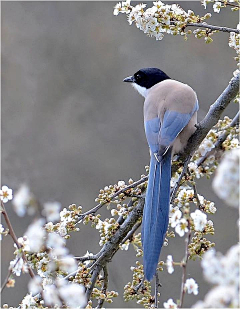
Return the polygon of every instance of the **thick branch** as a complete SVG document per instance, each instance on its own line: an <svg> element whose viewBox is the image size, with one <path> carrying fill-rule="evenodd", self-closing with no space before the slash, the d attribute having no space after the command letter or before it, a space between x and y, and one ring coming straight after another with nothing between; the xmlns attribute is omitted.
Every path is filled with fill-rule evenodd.
<svg viewBox="0 0 240 309"><path fill-rule="evenodd" d="M231 33L229 32L234 32L238 34L240 33L240 30L233 28L224 27L212 25L206 24L208 23L202 22L204 23L188 23L187 22L186 27L190 27L189 26L209 29L214 31L215 30L225 32Z"/></svg>
<svg viewBox="0 0 240 309"><path fill-rule="evenodd" d="M98 276L101 270L112 258L118 250L119 249L119 245L124 239L134 226L142 215L143 211L144 204L144 200L143 199L139 199L138 203L135 207L131 212L124 222L119 228L109 241L104 245L99 254L100 257L98 259L94 264L92 267L93 271L93 274L91 279L92 283L90 288L87 291L88 300L90 298L92 291Z"/></svg>
<svg viewBox="0 0 240 309"><path fill-rule="evenodd" d="M184 163L186 159L190 154L192 156L200 144L214 125L216 125L221 116L223 112L233 99L237 96L239 89L239 74L235 77L233 77L229 84L215 102L211 105L209 110L207 114L203 120L197 125L197 129L193 135L189 139L186 147L184 153L180 155L179 159ZM172 168L172 172L176 172L179 166L175 165Z"/></svg>

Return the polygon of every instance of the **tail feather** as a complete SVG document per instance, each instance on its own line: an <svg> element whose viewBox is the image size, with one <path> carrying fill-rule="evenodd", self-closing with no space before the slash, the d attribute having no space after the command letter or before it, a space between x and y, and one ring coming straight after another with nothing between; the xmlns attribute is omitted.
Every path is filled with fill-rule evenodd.
<svg viewBox="0 0 240 309"><path fill-rule="evenodd" d="M169 214L170 190L171 166L171 149L169 149L160 163L152 155L151 157L149 177L143 217L142 236L143 251L144 253L143 259L145 278L149 281L152 279L156 271L160 253L164 240L166 231L168 226Z"/></svg>

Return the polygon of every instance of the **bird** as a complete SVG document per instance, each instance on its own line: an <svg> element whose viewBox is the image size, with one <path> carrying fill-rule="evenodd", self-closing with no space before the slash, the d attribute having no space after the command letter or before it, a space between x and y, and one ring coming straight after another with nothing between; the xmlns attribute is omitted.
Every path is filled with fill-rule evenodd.
<svg viewBox="0 0 240 309"><path fill-rule="evenodd" d="M129 83L145 98L143 111L144 117L144 124L146 137L150 150L150 164L148 182L143 213L141 237L143 252L144 279L151 281L156 273L158 263L169 221L170 188L171 174L171 162L174 155L183 152L191 135L195 132L197 121L197 112L199 108L196 92L188 85L176 80L172 79L165 73L161 70L157 68L144 68L137 71L134 75L126 77L123 81Z"/></svg>

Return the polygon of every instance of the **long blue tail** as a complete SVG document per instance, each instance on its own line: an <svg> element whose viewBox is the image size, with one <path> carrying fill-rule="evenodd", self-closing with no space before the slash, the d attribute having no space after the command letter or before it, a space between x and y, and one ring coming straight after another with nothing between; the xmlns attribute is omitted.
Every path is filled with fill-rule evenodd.
<svg viewBox="0 0 240 309"><path fill-rule="evenodd" d="M143 216L142 234L143 256L143 261L145 277L148 281L151 281L156 272L158 262L161 249L165 238L165 234L168 226L169 216L170 190L171 168L171 149L169 149L159 164L153 155L151 156L149 177Z"/></svg>

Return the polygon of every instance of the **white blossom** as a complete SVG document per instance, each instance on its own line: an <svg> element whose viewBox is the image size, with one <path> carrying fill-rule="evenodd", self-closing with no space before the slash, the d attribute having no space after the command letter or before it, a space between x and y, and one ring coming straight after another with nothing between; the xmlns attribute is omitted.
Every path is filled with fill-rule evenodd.
<svg viewBox="0 0 240 309"><path fill-rule="evenodd" d="M198 151L199 151L201 156L205 156L206 154L207 153L212 150L215 146L212 141L211 139L208 139L206 137L200 145Z"/></svg>
<svg viewBox="0 0 240 309"><path fill-rule="evenodd" d="M126 186L124 181L118 181L118 187L120 188L124 188Z"/></svg>
<svg viewBox="0 0 240 309"><path fill-rule="evenodd" d="M188 223L186 219L184 218L183 218L179 220L175 228L175 232L181 237L183 237L186 232L188 232Z"/></svg>
<svg viewBox="0 0 240 309"><path fill-rule="evenodd" d="M131 243L127 242L125 243L120 246L121 250L126 250L126 252L129 248L129 244Z"/></svg>
<svg viewBox="0 0 240 309"><path fill-rule="evenodd" d="M45 225L45 229L49 232L53 231L53 228L54 226L52 222L47 222Z"/></svg>
<svg viewBox="0 0 240 309"><path fill-rule="evenodd" d="M210 227L213 227L213 221L212 220L208 220L207 222Z"/></svg>
<svg viewBox="0 0 240 309"><path fill-rule="evenodd" d="M85 289L83 286L76 283L72 283L70 284L66 284L59 288L59 293L61 297L65 303L67 305L71 308L75 308L80 307L78 308L83 308L85 307L87 303L87 299L85 293Z"/></svg>
<svg viewBox="0 0 240 309"><path fill-rule="evenodd" d="M65 223L66 224L73 221L73 217L72 219L70 212L65 208L60 212L60 221Z"/></svg>
<svg viewBox="0 0 240 309"><path fill-rule="evenodd" d="M180 208L176 207L172 208L174 207L170 208L170 215L169 222L171 226L172 227L174 228L178 224L180 219L181 219L182 215L182 212L178 209Z"/></svg>
<svg viewBox="0 0 240 309"><path fill-rule="evenodd" d="M2 224L0 224L0 240L2 240L2 233L4 232L4 228Z"/></svg>
<svg viewBox="0 0 240 309"><path fill-rule="evenodd" d="M207 223L207 215L198 209L193 213L191 213L191 216L194 222L195 230L198 231L203 231Z"/></svg>
<svg viewBox="0 0 240 309"><path fill-rule="evenodd" d="M61 222L58 228L59 235L62 237L66 236L67 235L67 231L66 224L65 222Z"/></svg>
<svg viewBox="0 0 240 309"><path fill-rule="evenodd" d="M54 257L60 257L65 255L68 253L68 249L65 247L66 243L65 239L63 238L58 234L53 232L48 235L47 241L46 243L47 247L51 249L51 255Z"/></svg>
<svg viewBox="0 0 240 309"><path fill-rule="evenodd" d="M29 238L28 240L27 236L22 237L18 238L18 242L22 249L22 250L27 252L30 251ZM17 250L18 248L16 244L15 243L14 245Z"/></svg>
<svg viewBox="0 0 240 309"><path fill-rule="evenodd" d="M56 305L61 306L61 302L59 298L58 290L54 284L50 285L46 285L43 291L43 298L46 305L50 306L54 306Z"/></svg>
<svg viewBox="0 0 240 309"><path fill-rule="evenodd" d="M209 211L213 214L215 213L217 209L216 208L214 205L215 205L214 202L211 202L208 207L209 207Z"/></svg>
<svg viewBox="0 0 240 309"><path fill-rule="evenodd" d="M173 261L172 255L168 255L167 258L166 262L167 268L168 273L172 274L174 272Z"/></svg>
<svg viewBox="0 0 240 309"><path fill-rule="evenodd" d="M47 221L50 221L55 222L60 220L60 214L61 204L58 202L48 202L43 205L44 209L43 210L43 215L46 216Z"/></svg>
<svg viewBox="0 0 240 309"><path fill-rule="evenodd" d="M114 10L113 13L116 17L121 11L122 13L122 5L120 1L119 3L118 3L114 6Z"/></svg>
<svg viewBox="0 0 240 309"><path fill-rule="evenodd" d="M60 259L59 259L58 263L59 267L63 272L70 273L75 272L73 271L77 270L77 263L73 256L74 255L69 254L64 257Z"/></svg>
<svg viewBox="0 0 240 309"><path fill-rule="evenodd" d="M29 292L31 292L32 295L35 295L41 292L42 290L42 278L39 276L35 276L34 278L30 280L28 284L28 288Z"/></svg>
<svg viewBox="0 0 240 309"><path fill-rule="evenodd" d="M214 12L219 13L221 8L221 2L217 1L213 4L213 8Z"/></svg>
<svg viewBox="0 0 240 309"><path fill-rule="evenodd" d="M206 10L207 4L207 0L202 0L202 4Z"/></svg>
<svg viewBox="0 0 240 309"><path fill-rule="evenodd" d="M17 191L14 195L13 202L12 200L13 207L15 211L18 216L22 217L26 214L27 208L32 198L32 195L29 188L26 184L23 184Z"/></svg>
<svg viewBox="0 0 240 309"><path fill-rule="evenodd" d="M32 295L32 293L28 294L23 298L23 299L20 305L20 308L23 309L36 308L36 303Z"/></svg>
<svg viewBox="0 0 240 309"><path fill-rule="evenodd" d="M155 1L154 0L153 5L159 9L160 8L165 4L161 1Z"/></svg>
<svg viewBox="0 0 240 309"><path fill-rule="evenodd" d="M26 273L28 272L28 268L26 264L21 257L17 256L14 260L10 262L9 270L10 268L11 270L16 276L20 276L21 274L21 272Z"/></svg>
<svg viewBox="0 0 240 309"><path fill-rule="evenodd" d="M222 199L230 206L238 208L239 204L239 169L240 149L231 150L225 154L216 172L213 182L213 188L216 194Z"/></svg>
<svg viewBox="0 0 240 309"><path fill-rule="evenodd" d="M25 234L29 242L30 252L39 252L44 244L44 241L46 236L46 232L43 226L45 222L44 219L38 219L29 226Z"/></svg>
<svg viewBox="0 0 240 309"><path fill-rule="evenodd" d="M239 297L237 289L232 286L221 286L221 285L215 287L208 292L205 296L204 301L199 301L192 307L195 308L239 308Z"/></svg>
<svg viewBox="0 0 240 309"><path fill-rule="evenodd" d="M165 309L177 309L177 304L173 302L173 299L168 299L168 301L163 303Z"/></svg>
<svg viewBox="0 0 240 309"><path fill-rule="evenodd" d="M49 275L50 271L49 267L48 266L50 262L49 259L50 258L45 257L41 258L41 259L38 264L37 271L38 275L43 278L47 277Z"/></svg>
<svg viewBox="0 0 240 309"><path fill-rule="evenodd" d="M199 294L198 293L198 284L196 282L193 278L189 278L191 279L187 279L184 286L186 290L188 293L189 294L193 293L195 295Z"/></svg>
<svg viewBox="0 0 240 309"><path fill-rule="evenodd" d="M191 161L188 165L189 170L190 172L194 172L197 179L199 179L201 175L200 174L199 168L198 167L196 163L192 162Z"/></svg>
<svg viewBox="0 0 240 309"><path fill-rule="evenodd" d="M209 250L204 254L203 259L201 263L203 270L204 276L210 283L214 284L229 285L233 284L235 287L238 283L239 277L239 245L234 245L236 246L231 247L225 256L219 253L217 255L214 249Z"/></svg>
<svg viewBox="0 0 240 309"><path fill-rule="evenodd" d="M9 202L7 201L12 200L13 196L12 191L12 189L8 188L5 184L0 191L0 197L3 202L4 203Z"/></svg>

